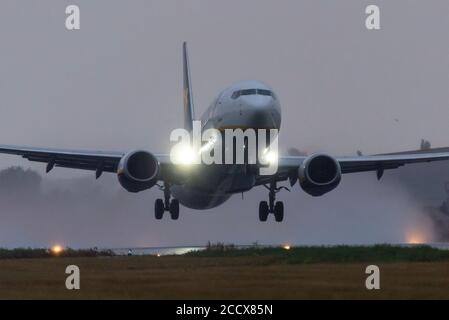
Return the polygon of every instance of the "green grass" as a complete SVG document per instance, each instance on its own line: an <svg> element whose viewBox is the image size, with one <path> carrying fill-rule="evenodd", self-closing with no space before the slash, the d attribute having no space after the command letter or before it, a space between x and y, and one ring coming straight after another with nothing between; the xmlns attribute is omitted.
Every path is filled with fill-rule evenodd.
<svg viewBox="0 0 449 320"><path fill-rule="evenodd" d="M206 250L202 251L189 252L185 255L192 257L269 257L279 263L301 264L310 263L344 263L357 262L361 263L370 262L419 262L442 261L449 261L449 250L439 250L426 245L421 246L405 247L386 245L364 246L335 246L327 247L323 246L305 247L291 247L289 251L280 247L258 247L242 248L238 249L233 246L219 245L209 245Z"/></svg>
<svg viewBox="0 0 449 320"><path fill-rule="evenodd" d="M0 299L432 299L449 299L449 261L433 262L408 262L376 263L381 271L381 290L367 290L365 286L367 263L313 263L293 264L285 263L280 259L269 256L216 257L204 258L185 256L120 256L116 257L70 257L34 259L8 259L0 260ZM81 269L81 290L69 290L65 288L66 266L75 264Z"/></svg>
<svg viewBox="0 0 449 320"><path fill-rule="evenodd" d="M0 250L0 299L283 299L449 299L449 251L434 249L428 246L406 247L383 245L372 246L296 247L290 249L254 247L239 249L233 245L209 245L207 250L194 252L178 256L114 256L100 257L96 251L67 251L66 256L53 257L46 249L30 249ZM65 289L66 267L73 264L81 269L81 290L70 290ZM366 290L366 267L371 264L379 265L381 273L381 290ZM36 259L13 259L29 257Z"/></svg>

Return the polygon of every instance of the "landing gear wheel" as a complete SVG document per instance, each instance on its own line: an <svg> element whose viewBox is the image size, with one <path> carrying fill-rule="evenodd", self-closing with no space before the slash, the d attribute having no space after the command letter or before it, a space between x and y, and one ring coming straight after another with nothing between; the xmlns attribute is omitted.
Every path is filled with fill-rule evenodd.
<svg viewBox="0 0 449 320"><path fill-rule="evenodd" d="M276 201L276 194L282 190L290 191L290 189L284 186L278 187L276 181L272 181L269 185L264 184L263 186L269 191L269 202L264 201L260 202L259 209L259 217L260 221L266 221L268 214L273 213L275 218L275 222L282 222L284 217L284 206L282 201Z"/></svg>
<svg viewBox="0 0 449 320"><path fill-rule="evenodd" d="M284 206L282 201L279 201L275 203L274 211L275 221L277 222L281 222L283 221L284 213Z"/></svg>
<svg viewBox="0 0 449 320"><path fill-rule="evenodd" d="M165 210L164 206L164 203L162 199L157 199L155 202L155 218L158 220L162 219Z"/></svg>
<svg viewBox="0 0 449 320"><path fill-rule="evenodd" d="M177 220L179 217L179 201L175 199L173 199L170 203L169 210L172 220Z"/></svg>
<svg viewBox="0 0 449 320"><path fill-rule="evenodd" d="M158 220L162 219L165 211L169 212L172 220L177 220L179 217L179 201L176 199L170 199L172 198L170 190L170 184L164 181L164 185L162 186L158 185L160 190L162 190L164 195L164 199L157 199L155 203L155 216Z"/></svg>
<svg viewBox="0 0 449 320"><path fill-rule="evenodd" d="M263 222L267 221L268 213L269 215L269 210L268 203L265 201L261 201L259 204L259 219L262 223Z"/></svg>

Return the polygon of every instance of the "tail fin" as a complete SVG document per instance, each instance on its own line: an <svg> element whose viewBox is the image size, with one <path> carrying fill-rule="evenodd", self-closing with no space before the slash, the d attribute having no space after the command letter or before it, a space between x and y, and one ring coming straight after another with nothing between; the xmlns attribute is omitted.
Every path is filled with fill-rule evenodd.
<svg viewBox="0 0 449 320"><path fill-rule="evenodd" d="M188 57L187 48L187 44L185 41L183 44L183 68L184 90L184 125L185 129L191 131L193 126L194 114L194 109L192 92L192 88L190 78L190 73Z"/></svg>

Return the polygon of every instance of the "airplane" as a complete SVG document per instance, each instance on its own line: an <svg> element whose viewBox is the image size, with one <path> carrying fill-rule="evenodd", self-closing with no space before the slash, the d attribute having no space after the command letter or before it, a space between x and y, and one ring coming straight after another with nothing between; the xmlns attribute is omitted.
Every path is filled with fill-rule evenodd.
<svg viewBox="0 0 449 320"><path fill-rule="evenodd" d="M119 184L129 192L140 192L158 185L164 196L155 200L154 209L155 219L162 219L166 211L174 221L179 218L179 204L189 208L201 210L214 208L222 204L234 194L246 192L257 186L264 186L268 191L268 201L259 201L259 221L267 221L268 215L273 214L275 221L282 222L284 217L284 206L282 201L276 201L276 194L287 187L277 184L288 181L292 188L296 183L309 195L317 197L329 192L338 186L343 174L373 171L380 180L385 171L413 163L449 160L449 148L441 148L373 155L364 155L360 152L357 156L336 157L325 153L290 156L277 156L277 173L270 175L261 175L256 169L261 164L210 165L198 164L189 170L185 170L171 161L168 154L158 154L143 150L133 150L126 152L89 151L0 145L0 153L19 155L28 160L45 163L47 174L55 167L61 167L94 171L97 180L104 172L117 173ZM215 128L221 131L227 128L256 129L281 129L281 111L279 98L269 86L259 81L244 81L233 84L219 93L200 119L202 128ZM191 80L186 41L183 45L184 129L191 130L195 117Z"/></svg>

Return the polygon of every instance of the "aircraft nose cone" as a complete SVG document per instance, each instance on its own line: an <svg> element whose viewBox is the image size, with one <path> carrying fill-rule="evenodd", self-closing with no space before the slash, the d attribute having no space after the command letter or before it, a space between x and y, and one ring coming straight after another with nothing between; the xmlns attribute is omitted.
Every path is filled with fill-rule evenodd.
<svg viewBox="0 0 449 320"><path fill-rule="evenodd" d="M247 114L248 119L253 127L260 128L279 128L280 124L280 117L279 112L275 106L274 101L271 97L265 96L255 96L248 99L247 104L248 105Z"/></svg>
<svg viewBox="0 0 449 320"><path fill-rule="evenodd" d="M264 110L265 109L269 109L273 104L273 99L268 96L257 95L246 98L246 104L250 106L251 108Z"/></svg>

